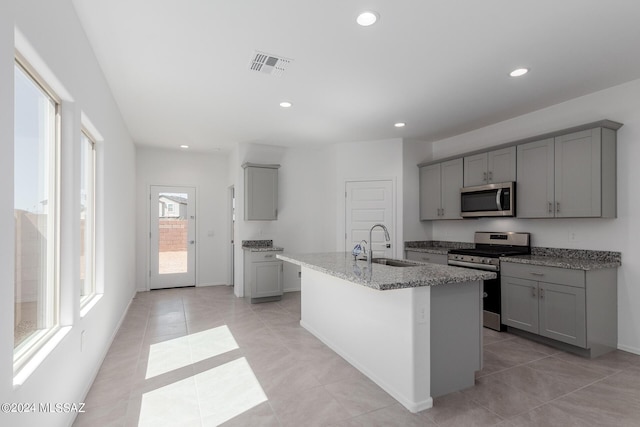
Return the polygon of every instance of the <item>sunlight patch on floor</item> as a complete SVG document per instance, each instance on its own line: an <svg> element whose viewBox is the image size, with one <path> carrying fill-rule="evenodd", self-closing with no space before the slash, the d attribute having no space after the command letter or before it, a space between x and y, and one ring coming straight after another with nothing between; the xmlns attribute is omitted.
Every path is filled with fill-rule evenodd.
<svg viewBox="0 0 640 427"><path fill-rule="evenodd" d="M145 379L148 379L225 353L239 348L232 334L226 325L185 336L165 341L151 345Z"/></svg>
<svg viewBox="0 0 640 427"><path fill-rule="evenodd" d="M267 397L245 358L242 357L195 375L143 394L138 422L138 426L154 426L199 425L201 419L205 425L219 425L266 401Z"/></svg>

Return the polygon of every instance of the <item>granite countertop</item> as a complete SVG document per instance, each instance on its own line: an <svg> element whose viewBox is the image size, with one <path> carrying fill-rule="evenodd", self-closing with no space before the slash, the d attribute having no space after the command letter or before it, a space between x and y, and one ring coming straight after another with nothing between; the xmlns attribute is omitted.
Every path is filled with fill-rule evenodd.
<svg viewBox="0 0 640 427"><path fill-rule="evenodd" d="M408 251L446 255L450 249L466 249L474 247L474 243L446 241L406 241L404 249Z"/></svg>
<svg viewBox="0 0 640 427"><path fill-rule="evenodd" d="M450 284L493 279L497 277L496 273L484 271L414 261L417 265L413 267L396 267L378 264L374 263L370 272L366 261L361 260L355 261L352 255L346 252L338 252L334 253L296 254L278 254L276 258L349 281L378 290L386 290Z"/></svg>
<svg viewBox="0 0 640 427"><path fill-rule="evenodd" d="M279 251L284 251L284 248L275 246L267 247L259 247L243 246L243 250L244 250L252 252L260 252Z"/></svg>
<svg viewBox="0 0 640 427"><path fill-rule="evenodd" d="M500 257L501 262L510 262L524 264L580 270L590 270L612 268L616 268L621 266L621 253L617 252L584 250L549 248L543 248L533 247L531 255L525 255L506 257Z"/></svg>
<svg viewBox="0 0 640 427"><path fill-rule="evenodd" d="M242 240L242 249L247 251L254 252L284 251L285 248L273 246L273 240Z"/></svg>
<svg viewBox="0 0 640 427"><path fill-rule="evenodd" d="M447 255L449 250L454 248L436 247L426 247L422 248L414 247L405 247L405 251L410 251L414 252L427 253L446 255Z"/></svg>
<svg viewBox="0 0 640 427"><path fill-rule="evenodd" d="M580 270L590 270L610 268L616 268L621 266L621 252L576 249L535 247L531 247L531 255L526 255L503 257L500 258L501 261L506 262ZM440 254L447 254L449 249L473 248L475 244L463 242L435 241L406 241L404 250L411 251Z"/></svg>

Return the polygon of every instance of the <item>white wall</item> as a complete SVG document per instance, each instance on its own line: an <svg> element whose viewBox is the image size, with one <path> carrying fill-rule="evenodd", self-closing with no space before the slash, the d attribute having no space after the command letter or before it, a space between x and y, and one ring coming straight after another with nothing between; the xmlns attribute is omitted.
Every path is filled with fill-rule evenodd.
<svg viewBox="0 0 640 427"><path fill-rule="evenodd" d="M14 239L9 237L14 235L14 215L12 203L1 203L0 208L0 233L3 237L0 241L0 402L9 402L14 401L13 385L13 368L14 290ZM13 200L13 129L14 125L13 100L14 81L13 72L14 60L13 56L14 42L13 1L2 1L0 5L0 94L0 129L0 195L5 200ZM5 424L6 416L0 415L0 423Z"/></svg>
<svg viewBox="0 0 640 427"><path fill-rule="evenodd" d="M433 143L433 154L436 159L461 154L467 151L483 148L603 119L609 119L625 124L618 132L617 178L618 186L618 219L544 219L536 220L514 219L490 219L451 221L433 221L433 240L447 240L472 241L475 230L515 231L532 232L532 245L540 246L618 251L622 252L622 266L618 271L619 331L618 342L619 348L640 354L640 289L637 285L640 280L640 246L637 241L640 234L640 192L637 188L640 176L640 79L632 82L579 98L468 133ZM577 240L569 241L569 233L575 233Z"/></svg>
<svg viewBox="0 0 640 427"><path fill-rule="evenodd" d="M381 179L392 180L395 184L394 188L396 224L394 230L389 230L393 244L393 252L395 257L403 257L403 194L403 152L401 139L391 139L387 140L346 143L334 145L336 162L334 195L336 202L336 233L335 238L336 245L334 250L345 251L345 181L352 181Z"/></svg>
<svg viewBox="0 0 640 427"><path fill-rule="evenodd" d="M61 316L64 325L72 326L71 330L46 359L22 385L14 389L12 365L13 355L13 275L14 251L12 237L1 238L0 250L0 402L82 402L100 365L118 325L135 291L134 278L134 210L121 209L122 206L134 206L135 152L133 144L76 15L70 0L55 0L47 1L23 0L0 2L0 91L3 95L0 99L0 193L3 200L13 200L13 80L14 24L17 29L15 45L62 99L62 125L61 188L66 191L61 203L61 286ZM97 203L98 287L104 290L104 296L83 319L79 315L80 282L75 272L79 271L79 215L79 167L75 147L79 146L81 118L84 114L104 138L98 144L98 198ZM38 414L25 415L0 414L0 425L25 426L41 425L64 426L71 424L72 414ZM14 236L12 203L4 203L0 209L0 236ZM80 349L80 333L85 331L84 350Z"/></svg>
<svg viewBox="0 0 640 427"><path fill-rule="evenodd" d="M136 154L136 282L138 290L148 290L149 203L149 189L151 185L168 185L196 187L196 286L229 284L228 272L229 256L228 243L230 239L230 224L227 186L229 155L222 153L205 153L137 147Z"/></svg>
<svg viewBox="0 0 640 427"><path fill-rule="evenodd" d="M335 172L335 155L332 147L321 147L287 148L255 144L242 144L230 157L231 178L234 182L236 193L236 238L235 287L236 295L240 295L243 282L243 252L240 247L243 240L273 240L275 246L283 246L286 252L295 253L324 252L333 250L335 244L333 238L335 234L335 196L334 192ZM244 221L244 172L241 166L244 162L281 165L278 174L279 193L278 208L278 219L274 221ZM298 268L288 263L284 263L284 291L300 290L300 282L297 276Z"/></svg>

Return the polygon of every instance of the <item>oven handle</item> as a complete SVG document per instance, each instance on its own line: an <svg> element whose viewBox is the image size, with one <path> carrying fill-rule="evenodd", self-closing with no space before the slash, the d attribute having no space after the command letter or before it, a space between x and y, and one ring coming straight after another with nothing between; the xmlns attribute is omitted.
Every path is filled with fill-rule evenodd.
<svg viewBox="0 0 640 427"><path fill-rule="evenodd" d="M496 202L498 211L502 211L503 210L501 202L501 200L503 189L501 188L497 190L496 197Z"/></svg>
<svg viewBox="0 0 640 427"><path fill-rule="evenodd" d="M449 260L447 265L450 265L471 268L480 270L495 271L499 271L499 266L493 265L480 264L472 263L461 261Z"/></svg>

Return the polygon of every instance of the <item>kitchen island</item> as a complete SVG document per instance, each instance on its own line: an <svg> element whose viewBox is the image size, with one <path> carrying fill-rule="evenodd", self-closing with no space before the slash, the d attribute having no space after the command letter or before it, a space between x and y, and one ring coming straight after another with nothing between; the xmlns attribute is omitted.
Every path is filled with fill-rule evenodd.
<svg viewBox="0 0 640 427"><path fill-rule="evenodd" d="M301 297L301 325L377 384L413 413L432 407L432 398L469 387L474 385L475 371L481 369L482 357L482 325L481 321L482 281L495 278L495 273L434 264L415 262L413 266L397 267L373 263L369 268L366 261L356 261L349 253L323 253L319 254L278 254L277 258L300 266L302 274Z"/></svg>

